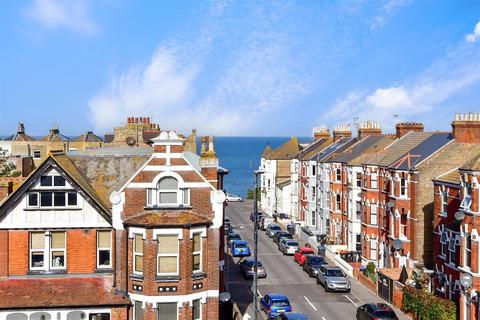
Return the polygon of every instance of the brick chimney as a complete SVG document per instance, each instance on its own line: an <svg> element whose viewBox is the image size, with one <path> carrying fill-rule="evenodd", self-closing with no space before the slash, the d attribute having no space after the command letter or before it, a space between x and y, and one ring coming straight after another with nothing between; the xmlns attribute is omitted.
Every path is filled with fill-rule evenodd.
<svg viewBox="0 0 480 320"><path fill-rule="evenodd" d="M422 123L410 122L402 122L404 123L400 123L396 124L396 138L400 138L410 132L423 132L424 130L424 126Z"/></svg>
<svg viewBox="0 0 480 320"><path fill-rule="evenodd" d="M379 122L371 121L368 121L360 123L358 131L358 138L361 139L365 138L365 137L373 135L377 136L382 134L381 129L380 123Z"/></svg>
<svg viewBox="0 0 480 320"><path fill-rule="evenodd" d="M343 125L337 125L333 131L333 142L335 142L342 138L346 137L349 138L352 136L351 127L351 126L347 124L343 124Z"/></svg>
<svg viewBox="0 0 480 320"><path fill-rule="evenodd" d="M456 142L463 143L480 143L480 113L455 113L455 119L452 123L452 130L453 136Z"/></svg>
<svg viewBox="0 0 480 320"><path fill-rule="evenodd" d="M200 162L201 172L204 177L217 189L217 181L218 183L217 175L218 167L219 163L217 155L214 148L214 136L203 136L201 140L201 147Z"/></svg>
<svg viewBox="0 0 480 320"><path fill-rule="evenodd" d="M328 128L324 126L319 126L321 127L317 127L313 128L313 132L314 140L316 141L322 138L329 138L330 136L329 130Z"/></svg>
<svg viewBox="0 0 480 320"><path fill-rule="evenodd" d="M13 182L11 181L0 181L0 203L2 203L4 199L6 199L13 191Z"/></svg>

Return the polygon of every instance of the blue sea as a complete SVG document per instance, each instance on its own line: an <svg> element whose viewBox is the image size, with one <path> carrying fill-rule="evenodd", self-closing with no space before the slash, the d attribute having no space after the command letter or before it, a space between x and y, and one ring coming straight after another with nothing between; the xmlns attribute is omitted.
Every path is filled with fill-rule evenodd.
<svg viewBox="0 0 480 320"><path fill-rule="evenodd" d="M229 170L229 174L225 178L225 188L228 193L234 194L245 198L248 189L253 189L254 179L253 172L259 167L261 155L267 143L274 149L290 139L290 137L215 137L215 148L218 155L221 166ZM307 142L312 140L312 138L298 138L301 143Z"/></svg>

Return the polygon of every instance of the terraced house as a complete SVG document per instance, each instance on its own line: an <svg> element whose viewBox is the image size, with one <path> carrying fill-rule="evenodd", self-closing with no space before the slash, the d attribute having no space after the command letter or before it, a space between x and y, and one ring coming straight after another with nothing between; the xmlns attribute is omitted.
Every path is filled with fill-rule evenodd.
<svg viewBox="0 0 480 320"><path fill-rule="evenodd" d="M0 319L16 320L113 319L218 319L218 298L220 287L223 244L222 226L225 196L221 184L226 171L220 168L214 148L213 137L203 137L200 157L184 149L184 140L174 132L162 132L150 141L153 147L119 147L91 149L66 155L62 152L51 152L47 158L0 206Z"/></svg>

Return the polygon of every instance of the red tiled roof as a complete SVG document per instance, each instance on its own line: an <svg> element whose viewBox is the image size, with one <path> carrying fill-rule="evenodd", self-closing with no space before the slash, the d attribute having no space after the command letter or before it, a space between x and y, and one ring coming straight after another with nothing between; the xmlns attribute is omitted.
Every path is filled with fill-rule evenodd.
<svg viewBox="0 0 480 320"><path fill-rule="evenodd" d="M158 210L148 210L136 216L126 219L124 223L125 225L134 226L182 226L203 225L212 224L212 221L207 217L190 211L174 210L156 211Z"/></svg>
<svg viewBox="0 0 480 320"><path fill-rule="evenodd" d="M34 279L16 279L0 280L0 309L14 309L37 308L63 307L101 306L128 305L132 304L129 299L119 294L115 294L114 290L110 284L105 283L105 279L101 278L73 278L51 279L42 278Z"/></svg>

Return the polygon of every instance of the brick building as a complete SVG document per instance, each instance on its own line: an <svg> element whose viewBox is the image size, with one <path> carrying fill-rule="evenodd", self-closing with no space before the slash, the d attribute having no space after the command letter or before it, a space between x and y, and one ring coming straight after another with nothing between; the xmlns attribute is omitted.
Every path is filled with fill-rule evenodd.
<svg viewBox="0 0 480 320"><path fill-rule="evenodd" d="M223 260L222 229L225 194L220 189L225 171L219 168L212 137L203 137L201 156L184 150L184 141L175 132L164 132L152 140L153 148L101 148L68 156L61 152L54 152L0 205L0 320L35 319L43 320L58 319L218 319L218 297L221 279L220 267Z"/></svg>

